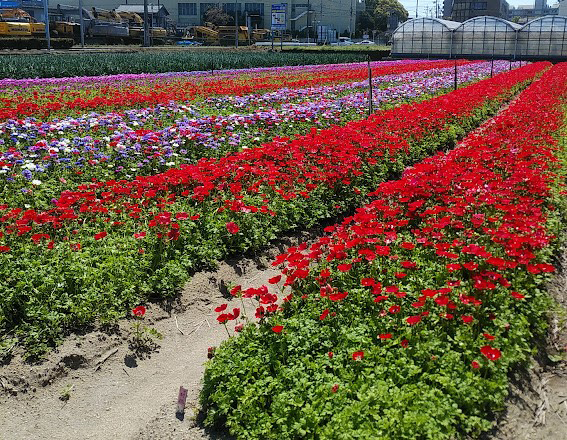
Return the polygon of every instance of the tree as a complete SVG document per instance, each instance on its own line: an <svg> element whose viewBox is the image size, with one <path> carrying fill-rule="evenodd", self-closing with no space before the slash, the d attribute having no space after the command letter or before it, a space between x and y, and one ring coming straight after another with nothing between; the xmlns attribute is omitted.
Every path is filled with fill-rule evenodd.
<svg viewBox="0 0 567 440"><path fill-rule="evenodd" d="M407 20L409 15L407 11L401 3L397 0L366 0L366 10L360 14L358 24L360 30L371 30L386 31L388 27L388 21L391 14L395 15L400 23Z"/></svg>
<svg viewBox="0 0 567 440"><path fill-rule="evenodd" d="M408 12L398 0L376 0L374 11L375 29L382 31L386 31L388 26L388 20L391 14L396 15L399 22L403 22L407 20L409 15Z"/></svg>
<svg viewBox="0 0 567 440"><path fill-rule="evenodd" d="M212 7L205 11L205 21L212 23L217 26L223 26L235 23L234 22L234 18L221 9L217 7Z"/></svg>

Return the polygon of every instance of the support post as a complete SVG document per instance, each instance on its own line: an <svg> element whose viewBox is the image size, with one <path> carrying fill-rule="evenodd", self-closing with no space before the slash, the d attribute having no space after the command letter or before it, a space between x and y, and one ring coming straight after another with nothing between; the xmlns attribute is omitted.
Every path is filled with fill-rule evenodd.
<svg viewBox="0 0 567 440"><path fill-rule="evenodd" d="M48 7L48 0L44 0L44 6L45 26L45 32L47 45L47 49L50 50L51 49L50 34L49 24Z"/></svg>
<svg viewBox="0 0 567 440"><path fill-rule="evenodd" d="M458 86L457 68L457 61L455 58L454 69L454 90L457 90Z"/></svg>
<svg viewBox="0 0 567 440"><path fill-rule="evenodd" d="M79 6L80 26L80 36L81 48L84 48L85 46L84 24L83 9L83 0L79 0Z"/></svg>
<svg viewBox="0 0 567 440"><path fill-rule="evenodd" d="M150 45L150 40L148 18L148 0L144 0L144 31L143 46L145 47L149 47Z"/></svg>
<svg viewBox="0 0 567 440"><path fill-rule="evenodd" d="M370 56L368 56L368 70L369 90L369 107L368 109L369 113L369 117L373 112L373 93L372 74Z"/></svg>
<svg viewBox="0 0 567 440"><path fill-rule="evenodd" d="M239 49L238 48L239 41L239 35L238 16L238 9L237 11L238 2L235 0L234 6L235 12L235 48Z"/></svg>
<svg viewBox="0 0 567 440"><path fill-rule="evenodd" d="M491 69L490 76L492 79L493 75L493 70L494 58L492 58L491 61Z"/></svg>

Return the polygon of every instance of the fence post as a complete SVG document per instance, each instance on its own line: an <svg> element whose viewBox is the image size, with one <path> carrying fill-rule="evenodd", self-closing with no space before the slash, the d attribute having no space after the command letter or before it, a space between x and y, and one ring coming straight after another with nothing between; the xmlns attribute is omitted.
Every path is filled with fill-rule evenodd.
<svg viewBox="0 0 567 440"><path fill-rule="evenodd" d="M454 90L457 90L458 86L457 69L457 61L455 58L454 71Z"/></svg>
<svg viewBox="0 0 567 440"><path fill-rule="evenodd" d="M368 54L368 68L369 88L369 107L368 112L369 110L369 117L373 112L373 90L372 77L372 73L370 61L370 57Z"/></svg>
<svg viewBox="0 0 567 440"><path fill-rule="evenodd" d="M490 76L492 79L493 75L493 66L494 60L492 57L491 62L491 69Z"/></svg>

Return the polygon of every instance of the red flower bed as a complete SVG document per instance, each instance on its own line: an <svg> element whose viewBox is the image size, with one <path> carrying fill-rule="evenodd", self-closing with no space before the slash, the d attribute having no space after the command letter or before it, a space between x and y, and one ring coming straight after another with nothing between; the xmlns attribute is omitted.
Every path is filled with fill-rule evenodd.
<svg viewBox="0 0 567 440"><path fill-rule="evenodd" d="M202 398L211 424L222 420L237 437L291 439L301 435L335 439L346 429L353 438L460 438L489 428L491 412L500 407L507 392L507 372L530 355L532 335L545 327L545 315L549 305L543 290L543 274L555 270L549 262L550 250L557 245L554 235L562 227L557 207L565 205L559 193L564 187L565 173L557 162L565 159L565 153L557 148L557 136L563 124L567 92L567 64L559 64L545 74L481 132L470 135L460 147L446 154L441 153L405 171L401 179L381 184L371 196L376 198L338 226L327 228L331 234L309 247L304 243L279 256L273 265L285 264L283 284L292 286L280 307L260 323L243 326L239 335L217 349L206 373ZM273 305L277 301L265 287L252 291L259 300L269 296ZM275 324L286 328L284 340L269 333ZM261 394L268 385L271 399L250 399ZM320 320L321 311L336 312L336 317ZM343 291L346 298L337 303L330 296ZM339 398L326 391L340 383ZM293 405L299 401L310 403L301 412Z"/></svg>

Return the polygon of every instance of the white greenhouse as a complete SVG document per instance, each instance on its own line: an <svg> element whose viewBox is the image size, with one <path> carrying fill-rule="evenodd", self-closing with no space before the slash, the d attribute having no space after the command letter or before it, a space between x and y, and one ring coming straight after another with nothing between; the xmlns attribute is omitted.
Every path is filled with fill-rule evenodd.
<svg viewBox="0 0 567 440"><path fill-rule="evenodd" d="M392 35L392 57L426 57L453 58L458 57L528 59L560 59L567 58L567 17L559 16L547 16L535 19L522 26L497 17L483 16L472 18L462 23L432 18L421 18L409 20L398 27Z"/></svg>

